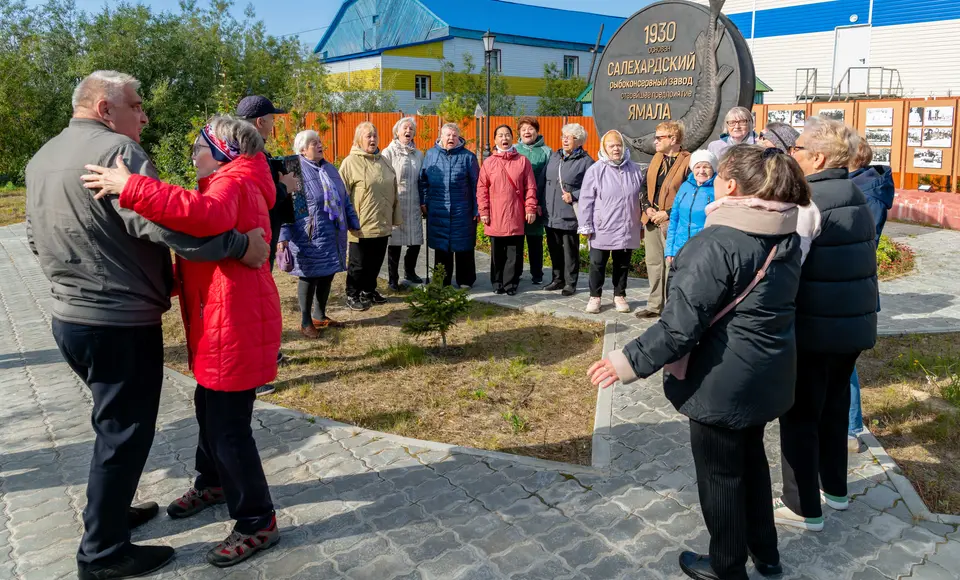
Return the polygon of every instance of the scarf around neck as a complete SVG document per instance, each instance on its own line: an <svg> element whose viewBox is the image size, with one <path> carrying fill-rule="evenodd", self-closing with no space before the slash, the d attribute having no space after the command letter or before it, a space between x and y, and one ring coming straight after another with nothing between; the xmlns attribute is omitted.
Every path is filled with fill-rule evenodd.
<svg viewBox="0 0 960 580"><path fill-rule="evenodd" d="M785 235L796 232L799 211L796 204L761 199L750 197L727 196L713 202L706 207L707 216L704 228L722 225L757 235Z"/></svg>
<svg viewBox="0 0 960 580"><path fill-rule="evenodd" d="M304 177L304 190L308 197L318 200L322 200L324 210L340 231L345 231L347 227L343 200L344 194L338 187L322 167L323 163L318 164L302 156L300 157L302 173ZM313 178L314 174L318 177Z"/></svg>

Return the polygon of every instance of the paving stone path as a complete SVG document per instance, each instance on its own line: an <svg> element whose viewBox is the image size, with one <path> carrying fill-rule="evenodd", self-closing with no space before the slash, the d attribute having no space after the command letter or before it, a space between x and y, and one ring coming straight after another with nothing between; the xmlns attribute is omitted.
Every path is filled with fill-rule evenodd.
<svg viewBox="0 0 960 580"><path fill-rule="evenodd" d="M706 550L708 538L701 519L685 421L666 403L655 377L614 393L610 470L598 470L493 454L479 455L442 445L406 440L311 418L268 405L257 404L254 425L284 536L275 549L225 572L203 562L204 551L230 531L224 506L179 522L161 516L134 533L134 541L166 544L178 548L177 560L154 578L305 579L477 579L498 578L549 579L682 578L675 563L681 549ZM49 287L25 242L23 226L0 228L0 489L0 578L49 580L75 577L75 553L82 526L80 518L92 439L89 394L60 357L49 331ZM844 513L827 510L825 531L818 534L778 530L787 579L950 579L960 570L960 531L950 526L914 521L897 492L868 452L850 458L851 508ZM906 240L920 252L919 274L884 286L884 329L890 332L956 329L960 268L947 257L960 246L960 233L922 230ZM192 411L192 386L170 374L164 391L157 437L138 492L140 500L165 504L190 485L197 430ZM495 297L480 284L474 297L516 307L550 310L559 315L582 316L583 293L566 301L542 292L524 292L515 297ZM631 315L619 317L615 341L621 345L644 328ZM775 429L769 429L769 454L775 478L778 473ZM630 299L642 307L643 284L631 284Z"/></svg>

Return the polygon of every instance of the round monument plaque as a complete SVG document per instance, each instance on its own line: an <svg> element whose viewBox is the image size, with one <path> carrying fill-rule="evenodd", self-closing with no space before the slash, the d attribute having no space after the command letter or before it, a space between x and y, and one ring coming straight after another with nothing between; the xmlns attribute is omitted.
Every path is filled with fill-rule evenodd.
<svg viewBox="0 0 960 580"><path fill-rule="evenodd" d="M644 8L625 21L610 40L603 52L594 85L593 102L595 121L601 135L612 129L618 130L627 138L635 161L647 161L655 152L655 126L666 120L682 121L685 129L683 148L692 152L724 132L723 118L727 111L736 106L752 107L755 88L755 72L748 45L739 30L721 11L725 0L710 0L708 7L684 0L662 0Z"/></svg>

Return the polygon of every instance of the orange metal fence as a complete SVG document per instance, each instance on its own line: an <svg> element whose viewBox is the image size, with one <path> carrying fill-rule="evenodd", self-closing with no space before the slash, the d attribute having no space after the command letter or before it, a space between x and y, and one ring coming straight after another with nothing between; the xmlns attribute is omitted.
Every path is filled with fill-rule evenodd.
<svg viewBox="0 0 960 580"><path fill-rule="evenodd" d="M786 118L791 124L802 125L802 119L825 111L834 116L842 115L844 121L863 135L869 133L875 150L885 156L894 173L894 181L900 189L913 189L924 183L930 184L940 191L950 190L957 192L960 181L960 148L955 141L960 135L960 98L932 99L891 99L880 101L778 105L754 105L758 132L771 120ZM307 113L303 121L303 127L317 130L320 134L329 159L342 159L350 153L357 124L367 121L375 124L384 147L392 137L393 126L403 116L399 113ZM577 123L583 126L589 136L583 148L593 157L598 154L600 143L593 117L564 116L560 117L537 117L545 143L554 150L561 147L561 129L565 124ZM414 116L417 122L417 145L422 151L432 147L438 138L442 120L438 115ZM461 124L461 134L467 142L467 148L475 152L484 149L484 130L482 120L471 118ZM288 115L278 115L274 136L279 146L289 153L295 132ZM497 116L489 118L491 134L500 123L516 127L517 117ZM876 141L889 135L890 143ZM926 114L928 109L936 110L937 114ZM927 140L937 145L927 146Z"/></svg>

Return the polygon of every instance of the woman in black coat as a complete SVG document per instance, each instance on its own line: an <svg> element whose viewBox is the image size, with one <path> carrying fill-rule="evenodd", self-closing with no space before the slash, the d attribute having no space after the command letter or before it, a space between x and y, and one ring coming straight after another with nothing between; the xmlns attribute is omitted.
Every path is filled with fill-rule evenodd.
<svg viewBox="0 0 960 580"><path fill-rule="evenodd" d="M660 321L620 351L613 351L587 371L595 385L605 388L619 380L628 384L688 355L685 374L673 365L664 372L664 392L679 412L690 419L691 441L703 514L710 536L709 557L685 551L680 558L681 569L691 578L747 580L746 565L749 550L761 575L780 574L777 537L771 510L772 496L770 475L763 444L764 426L791 408L796 367L795 299L800 279L800 240L796 232L798 205L808 205L811 192L797 163L782 151L751 145L732 146L720 166L715 183L716 201L708 206L705 229L683 246L671 265L668 298Z"/></svg>

